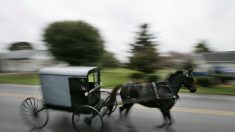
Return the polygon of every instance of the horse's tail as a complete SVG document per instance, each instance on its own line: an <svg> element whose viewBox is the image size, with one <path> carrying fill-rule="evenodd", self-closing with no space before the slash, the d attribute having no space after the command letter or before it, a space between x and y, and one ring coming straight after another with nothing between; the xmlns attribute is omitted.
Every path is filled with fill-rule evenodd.
<svg viewBox="0 0 235 132"><path fill-rule="evenodd" d="M114 107L116 100L117 93L120 88L122 88L122 85L120 84L118 85L116 85L113 89L111 93L107 102L107 105L109 110L108 115L111 115L113 107Z"/></svg>

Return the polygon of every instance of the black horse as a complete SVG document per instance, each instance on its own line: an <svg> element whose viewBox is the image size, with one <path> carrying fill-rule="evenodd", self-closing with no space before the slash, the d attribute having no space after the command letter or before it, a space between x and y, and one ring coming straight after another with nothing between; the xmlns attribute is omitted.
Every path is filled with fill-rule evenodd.
<svg viewBox="0 0 235 132"><path fill-rule="evenodd" d="M155 83L150 83L145 85L143 84L136 84L132 83L121 85L121 84L116 86L111 93L109 100L109 104L114 104L114 101L116 101L116 96L119 89L121 88L120 93L120 94L123 104L120 108L120 117L122 120L122 114L123 110L126 110L124 115L126 118L129 112L129 111L134 104L134 103L138 103L144 106L154 108L159 108L163 115L164 119L164 120L163 124L162 124L157 127L164 127L164 126L168 127L172 125L173 121L171 117L170 110L174 105L175 104L177 99L178 99L178 93L181 87L184 86L189 89L192 93L196 92L196 89L193 76L192 75L192 70L186 70L184 71L178 71L173 74L170 75L166 81L167 82ZM109 109L112 110L113 105L109 105ZM145 100L137 101L139 100L137 99L147 99ZM132 101L135 100L136 98L136 101ZM156 90L153 89L155 88Z"/></svg>

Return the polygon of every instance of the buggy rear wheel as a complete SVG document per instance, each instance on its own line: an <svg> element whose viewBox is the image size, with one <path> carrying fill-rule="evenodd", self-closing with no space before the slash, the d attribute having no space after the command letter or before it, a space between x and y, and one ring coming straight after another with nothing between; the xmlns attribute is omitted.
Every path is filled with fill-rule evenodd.
<svg viewBox="0 0 235 132"><path fill-rule="evenodd" d="M82 106L76 109L73 114L72 117L72 122L74 127L77 132L101 132L103 128L103 121L102 117L98 111L93 107L89 106L85 105L87 106Z"/></svg>
<svg viewBox="0 0 235 132"><path fill-rule="evenodd" d="M23 121L26 125L28 125L33 128L40 129L44 127L47 123L49 118L48 111L43 105L42 101L33 97L29 97L22 102L20 106L20 114Z"/></svg>

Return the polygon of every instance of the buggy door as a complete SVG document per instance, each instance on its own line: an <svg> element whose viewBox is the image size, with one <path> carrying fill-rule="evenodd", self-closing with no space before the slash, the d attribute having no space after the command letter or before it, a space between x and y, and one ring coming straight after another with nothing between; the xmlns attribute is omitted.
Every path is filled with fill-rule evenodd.
<svg viewBox="0 0 235 132"><path fill-rule="evenodd" d="M100 92L100 75L99 71L94 71L96 72L92 72L88 74L88 86L89 96L88 98L89 104L93 106L100 101L100 95L101 97Z"/></svg>
<svg viewBox="0 0 235 132"><path fill-rule="evenodd" d="M87 79L85 78L80 78L72 77L70 78L69 79L69 84L70 88L71 100L72 106L87 105L88 103L88 97L86 95L88 94L86 93L87 91L86 87L87 89L86 83L87 85Z"/></svg>

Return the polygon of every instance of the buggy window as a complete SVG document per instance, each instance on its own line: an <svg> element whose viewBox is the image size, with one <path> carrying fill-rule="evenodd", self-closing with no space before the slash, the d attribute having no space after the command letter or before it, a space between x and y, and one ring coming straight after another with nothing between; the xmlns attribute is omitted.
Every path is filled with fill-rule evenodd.
<svg viewBox="0 0 235 132"><path fill-rule="evenodd" d="M98 76L98 72L92 72L94 73L90 73L88 76L88 82L90 83L94 83L95 85L99 84Z"/></svg>
<svg viewBox="0 0 235 132"><path fill-rule="evenodd" d="M95 87L99 86L99 76L98 72L93 72L89 74L88 75L88 87L89 91L88 89L89 92L90 90L95 88Z"/></svg>

